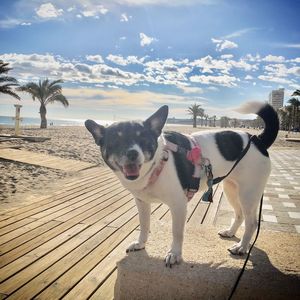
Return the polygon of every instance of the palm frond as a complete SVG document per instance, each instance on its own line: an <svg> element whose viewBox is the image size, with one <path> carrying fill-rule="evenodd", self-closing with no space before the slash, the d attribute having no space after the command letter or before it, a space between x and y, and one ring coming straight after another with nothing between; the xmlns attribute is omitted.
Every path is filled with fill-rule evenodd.
<svg viewBox="0 0 300 300"><path fill-rule="evenodd" d="M4 63L1 59L0 61L0 74L6 73L11 70L13 69L9 67L8 68L9 63Z"/></svg>
<svg viewBox="0 0 300 300"><path fill-rule="evenodd" d="M68 107L69 105L69 103L65 96L64 96L61 94L57 94L50 97L49 97L45 103L46 104L56 102L60 102L64 107Z"/></svg>
<svg viewBox="0 0 300 300"><path fill-rule="evenodd" d="M9 88L4 88L4 86L1 86L0 89L0 93L7 94L19 100L21 99L19 95L14 92Z"/></svg>
<svg viewBox="0 0 300 300"><path fill-rule="evenodd" d="M6 76L2 76L4 77L0 77L0 83L5 82L12 82L17 84L18 86L18 82L17 79L13 78L15 77Z"/></svg>
<svg viewBox="0 0 300 300"><path fill-rule="evenodd" d="M300 96L300 89L296 89L298 90L294 91L292 95L290 96Z"/></svg>

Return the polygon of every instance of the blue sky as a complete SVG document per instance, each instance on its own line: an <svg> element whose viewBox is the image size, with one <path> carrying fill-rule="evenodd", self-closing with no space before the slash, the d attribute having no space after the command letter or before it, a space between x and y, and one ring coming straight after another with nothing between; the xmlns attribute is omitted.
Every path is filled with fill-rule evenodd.
<svg viewBox="0 0 300 300"><path fill-rule="evenodd" d="M287 101L293 91L300 88L300 34L299 15L300 1L278 0L267 1L219 0L109 0L102 1L86 0L47 1L33 0L1 0L0 5L0 59L10 63L13 69L10 73L22 83L47 78L64 80L63 92L70 102L68 110L57 104L48 106L48 117L78 119L92 118L100 120L145 118L161 105L168 104L170 108L170 117L188 118L186 111L188 106L194 103L200 104L209 115L241 116L231 112L232 108L251 100L265 101L272 89L285 88L285 97ZM22 110L23 116L38 117L38 103L33 102L27 94L21 94L23 106ZM15 99L0 94L0 115L13 115Z"/></svg>

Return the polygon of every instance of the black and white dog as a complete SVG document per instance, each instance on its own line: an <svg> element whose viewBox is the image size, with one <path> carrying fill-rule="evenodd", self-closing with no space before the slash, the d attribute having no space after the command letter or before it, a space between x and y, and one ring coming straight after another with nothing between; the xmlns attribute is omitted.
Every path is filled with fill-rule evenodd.
<svg viewBox="0 0 300 300"><path fill-rule="evenodd" d="M93 136L97 145L99 145L104 161L115 173L123 185L134 195L139 214L141 229L139 239L128 247L127 251L136 251L144 248L147 240L150 226L150 204L154 202L165 203L170 208L172 219L173 242L165 259L167 267L180 262L182 258L182 247L188 199L187 190L190 180L193 176L195 166L184 153L172 151L165 146L169 142L189 150L194 147L195 142L200 148L202 159L208 160L212 167L213 177L220 177L226 174L231 169L250 139L251 135L245 132L225 131L214 132L210 131L199 132L188 136L173 132L162 132L168 115L168 106L163 106L145 121L141 122L136 121L115 123L106 128L90 120L85 121L85 126ZM269 104L256 102L250 102L237 110L242 113L255 113L265 121L265 127L263 131L258 137L259 143L252 143L247 153L230 174L223 182L223 188L228 200L235 210L235 219L231 227L218 233L223 237L233 237L241 224L245 219L245 232L240 242L234 245L229 249L232 254L240 255L246 253L253 234L257 226L257 208L269 176L271 168L270 159L266 150L270 147L276 138L279 126L277 114ZM206 173L201 171L201 183L200 188L206 188Z"/></svg>

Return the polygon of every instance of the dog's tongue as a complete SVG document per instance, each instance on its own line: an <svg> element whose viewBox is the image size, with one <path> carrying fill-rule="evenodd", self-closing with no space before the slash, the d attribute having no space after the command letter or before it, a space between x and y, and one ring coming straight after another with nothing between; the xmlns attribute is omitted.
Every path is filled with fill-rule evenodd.
<svg viewBox="0 0 300 300"><path fill-rule="evenodd" d="M123 171L126 177L135 177L135 178L139 176L139 166L136 164L129 164L124 166L123 167Z"/></svg>

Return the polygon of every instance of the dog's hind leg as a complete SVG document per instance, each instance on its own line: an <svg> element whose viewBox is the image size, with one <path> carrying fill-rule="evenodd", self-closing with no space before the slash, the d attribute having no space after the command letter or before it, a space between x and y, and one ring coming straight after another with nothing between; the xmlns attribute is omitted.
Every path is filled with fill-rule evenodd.
<svg viewBox="0 0 300 300"><path fill-rule="evenodd" d="M140 226L141 230L140 231L139 239L131 244L129 246L125 252L129 252L141 250L145 248L145 245L147 241L150 229L150 224L151 206L150 204L138 199L135 199L139 214Z"/></svg>
<svg viewBox="0 0 300 300"><path fill-rule="evenodd" d="M228 179L223 180L223 189L227 199L229 203L230 203L234 210L235 216L234 221L228 229L225 229L218 232L220 236L225 238L229 238L233 237L243 221L243 215L241 207L239 201L238 188L236 184L232 181Z"/></svg>
<svg viewBox="0 0 300 300"><path fill-rule="evenodd" d="M245 231L243 236L240 242L232 246L229 250L232 254L237 255L242 255L247 253L250 241L256 229L258 224L257 215L257 208L262 195L264 189L264 185L256 184L254 188L246 188L240 185L239 197L240 195L241 206L245 220Z"/></svg>

